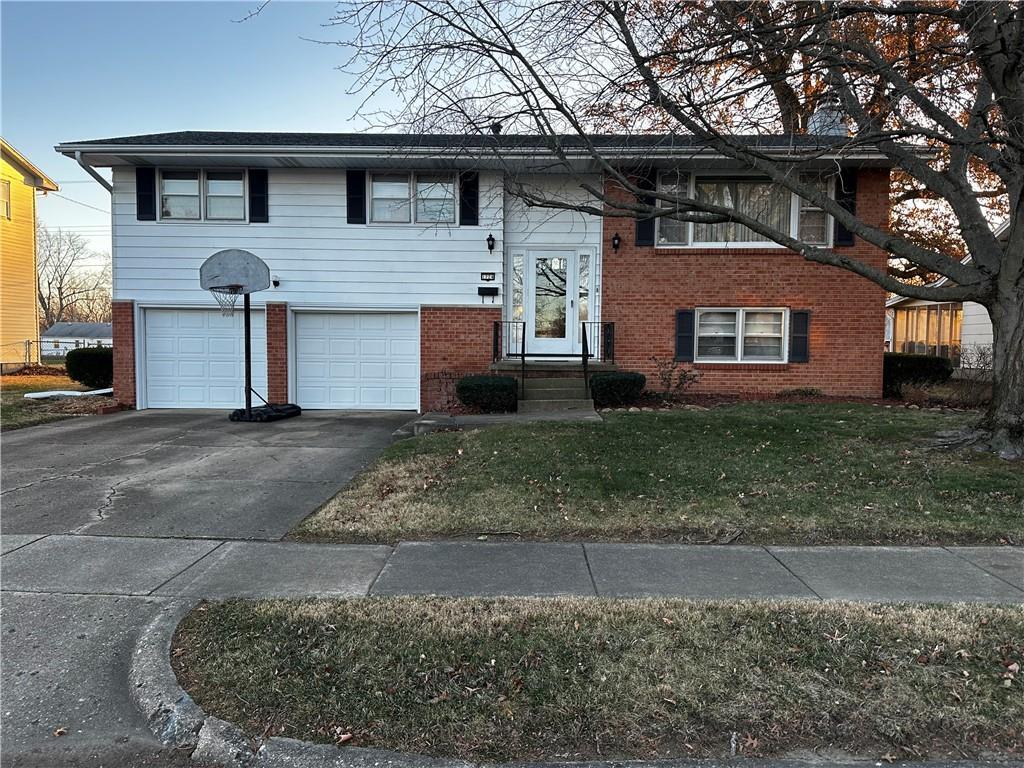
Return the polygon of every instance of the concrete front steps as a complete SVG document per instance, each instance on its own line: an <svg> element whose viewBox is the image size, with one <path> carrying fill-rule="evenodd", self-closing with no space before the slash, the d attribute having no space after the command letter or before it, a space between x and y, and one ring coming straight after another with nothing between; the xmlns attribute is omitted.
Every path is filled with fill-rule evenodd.
<svg viewBox="0 0 1024 768"><path fill-rule="evenodd" d="M593 399L588 398L583 378L546 378L526 379L524 390L518 402L518 413L529 414L574 411L594 411Z"/></svg>

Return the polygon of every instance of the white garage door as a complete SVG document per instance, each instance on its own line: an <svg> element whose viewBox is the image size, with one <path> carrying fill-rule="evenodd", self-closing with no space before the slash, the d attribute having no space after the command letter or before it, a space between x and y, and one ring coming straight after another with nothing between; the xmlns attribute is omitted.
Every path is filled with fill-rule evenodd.
<svg viewBox="0 0 1024 768"><path fill-rule="evenodd" d="M222 316L219 310L200 310L145 309L144 314L145 342L145 378L146 406L150 408L236 408L244 405L244 339L243 314L238 308L231 317ZM252 311L252 373L254 389L265 397L267 389L265 317L262 311ZM254 403L261 404L260 400L254 397Z"/></svg>
<svg viewBox="0 0 1024 768"><path fill-rule="evenodd" d="M414 409L418 408L419 346L418 319L416 313L365 313L308 312L295 314L296 370L296 403L306 409Z"/></svg>

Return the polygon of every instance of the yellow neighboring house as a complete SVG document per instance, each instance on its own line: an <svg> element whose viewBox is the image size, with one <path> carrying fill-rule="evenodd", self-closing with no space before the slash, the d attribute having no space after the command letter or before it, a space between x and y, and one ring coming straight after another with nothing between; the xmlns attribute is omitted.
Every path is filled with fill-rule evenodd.
<svg viewBox="0 0 1024 768"><path fill-rule="evenodd" d="M24 365L39 362L39 326L36 287L36 249L35 240L36 218L35 191L57 191L59 186L0 137L0 262L0 368L5 371L16 369Z"/></svg>

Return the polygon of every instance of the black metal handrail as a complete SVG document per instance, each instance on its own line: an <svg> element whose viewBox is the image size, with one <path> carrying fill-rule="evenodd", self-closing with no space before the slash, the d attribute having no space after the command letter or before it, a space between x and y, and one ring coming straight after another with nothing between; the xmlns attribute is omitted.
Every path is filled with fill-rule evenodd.
<svg viewBox="0 0 1024 768"><path fill-rule="evenodd" d="M526 321L506 320L508 321L494 321L492 331L492 361L496 363L506 357L519 357L521 361L520 394L525 396L526 360ZM519 350L518 355L510 351L518 344Z"/></svg>
<svg viewBox="0 0 1024 768"><path fill-rule="evenodd" d="M590 390L588 367L588 360L590 356L587 331L587 322L581 323L581 358L583 371L584 387L584 396L589 398Z"/></svg>
<svg viewBox="0 0 1024 768"><path fill-rule="evenodd" d="M539 352L527 350L525 321L493 321L492 338L492 362L498 362L504 359L514 359L526 355L532 358L558 358L575 357L579 354L567 354L563 352ZM612 363L615 361L615 322L588 321L581 324L581 328L586 328L589 359Z"/></svg>

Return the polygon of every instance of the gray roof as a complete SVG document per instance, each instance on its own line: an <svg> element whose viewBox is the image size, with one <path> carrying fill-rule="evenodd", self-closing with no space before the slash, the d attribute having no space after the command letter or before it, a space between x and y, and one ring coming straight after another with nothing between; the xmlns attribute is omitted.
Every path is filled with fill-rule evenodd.
<svg viewBox="0 0 1024 768"><path fill-rule="evenodd" d="M329 147L333 148L364 147L396 148L415 147L447 148L452 147L483 148L499 146L506 148L547 148L556 138L558 145L582 149L587 143L578 135L547 136L516 134L429 134L359 133L256 132L179 131L78 141L65 142L60 146L153 146L254 147ZM593 145L604 148L691 148L705 146L705 140L692 135L654 134L616 135L604 134L587 137ZM778 135L738 135L731 137L748 146L780 149L785 148L828 148L851 143L850 137L830 135L782 134Z"/></svg>
<svg viewBox="0 0 1024 768"><path fill-rule="evenodd" d="M112 338L112 323L105 323L58 322L42 333L42 337L53 338L83 338L106 339Z"/></svg>

